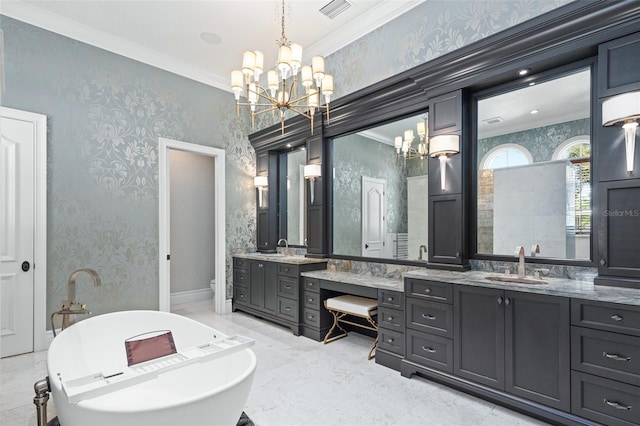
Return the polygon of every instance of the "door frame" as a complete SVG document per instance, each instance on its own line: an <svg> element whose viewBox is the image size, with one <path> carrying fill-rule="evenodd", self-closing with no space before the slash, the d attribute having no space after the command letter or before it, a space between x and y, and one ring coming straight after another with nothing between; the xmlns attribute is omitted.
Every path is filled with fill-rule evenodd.
<svg viewBox="0 0 640 426"><path fill-rule="evenodd" d="M47 288L47 115L24 111L0 106L0 114L5 117L34 123L35 150L34 167L35 177L34 236L33 271L34 272L33 315L33 351L41 351L47 349L49 341L46 330Z"/></svg>
<svg viewBox="0 0 640 426"><path fill-rule="evenodd" d="M159 292L159 311L170 312L170 262L167 262L167 257L170 253L170 192L169 149L173 149L212 157L215 161L215 197L214 222L215 236L214 240L215 260L215 278L214 309L215 313L225 313L229 311L226 299L226 245L225 222L225 151L221 149L159 137Z"/></svg>

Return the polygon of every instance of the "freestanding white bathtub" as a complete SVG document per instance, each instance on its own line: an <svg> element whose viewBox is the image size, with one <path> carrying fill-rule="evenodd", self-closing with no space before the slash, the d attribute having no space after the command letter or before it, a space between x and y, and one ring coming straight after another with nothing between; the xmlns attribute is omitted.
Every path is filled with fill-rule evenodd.
<svg viewBox="0 0 640 426"><path fill-rule="evenodd" d="M125 311L97 316L81 321L66 329L55 338L49 348L47 364L51 390L60 426L191 425L236 425L246 403L256 367L256 357L252 350L245 348L226 356L195 363L160 374L150 380L70 404L59 377L68 378L82 377L102 371L111 371L119 366L127 366L127 360L124 341L132 336L157 330L172 330L177 352L226 335L191 319L169 313L153 311Z"/></svg>

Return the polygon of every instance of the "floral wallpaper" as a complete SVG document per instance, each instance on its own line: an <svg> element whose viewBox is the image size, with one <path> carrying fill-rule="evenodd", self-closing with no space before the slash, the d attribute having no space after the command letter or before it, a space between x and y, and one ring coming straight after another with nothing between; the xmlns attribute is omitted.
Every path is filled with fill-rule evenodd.
<svg viewBox="0 0 640 426"><path fill-rule="evenodd" d="M251 177L255 174L255 154L247 139L250 127L247 117L236 120L233 97L228 93L106 51L0 15L4 41L5 90L2 96L3 105L48 115L48 253L47 314L57 309L66 294L66 281L70 272L81 267L93 267L101 274L103 286L96 288L81 282L77 298L88 304L95 314L125 309L157 308L158 304L158 138L162 137L221 148L226 151L226 185L227 297L232 296L230 254L253 249L255 245L255 200ZM572 0L430 0L327 57L327 70L335 75L335 99L565 4ZM256 121L256 130L275 124L265 115Z"/></svg>
<svg viewBox="0 0 640 426"><path fill-rule="evenodd" d="M552 156L556 148L566 140L576 136L586 135L590 135L591 131L591 122L590 118L585 118L568 122L556 124L498 136L478 140L478 150L477 161L479 165L487 153L494 147L505 144L515 144L523 146L531 153L534 163L548 161L552 160Z"/></svg>
<svg viewBox="0 0 640 426"><path fill-rule="evenodd" d="M255 170L255 154L247 139L248 122L236 120L233 99L228 93L2 16L1 21L5 42L6 91L3 95L3 105L48 115L48 249L47 316L66 298L66 283L71 271L84 267L95 268L101 276L102 286L96 288L79 278L78 299L88 305L94 314L126 309L158 309L158 139L162 137L226 149L226 238L228 258L226 275L227 295L231 295L231 253L255 248L255 202L252 181Z"/></svg>

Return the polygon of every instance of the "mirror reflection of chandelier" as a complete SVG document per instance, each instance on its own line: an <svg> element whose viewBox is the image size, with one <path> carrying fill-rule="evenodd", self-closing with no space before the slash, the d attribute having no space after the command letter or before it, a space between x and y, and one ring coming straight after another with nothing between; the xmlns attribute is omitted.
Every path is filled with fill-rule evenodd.
<svg viewBox="0 0 640 426"><path fill-rule="evenodd" d="M427 124L428 116L426 113L422 120L417 122L416 128L419 139L417 148L413 148L413 142L415 138L413 129L405 130L403 136L395 136L394 146L396 150L396 159L404 158L405 164L407 159L418 158L423 159L428 156L428 135Z"/></svg>
<svg viewBox="0 0 640 426"><path fill-rule="evenodd" d="M285 114L288 110L304 116L311 120L311 132L313 133L314 113L319 109L326 109L328 121L330 97L333 93L333 76L325 73L325 61L323 56L313 56L311 66L302 66L302 46L290 42L285 35L285 6L282 0L281 39L277 41L278 49L277 70L268 70L267 75L267 87L262 86L259 80L264 68L264 54L259 51L245 51L243 56L242 69L231 71L231 86L235 96L238 117L240 106L249 106L253 128L255 124L255 116L263 113L280 111L281 128L284 135L284 126ZM303 89L304 93L298 93L298 71ZM240 96L244 90L246 94L247 102L240 102ZM320 105L320 94L324 95L325 105Z"/></svg>

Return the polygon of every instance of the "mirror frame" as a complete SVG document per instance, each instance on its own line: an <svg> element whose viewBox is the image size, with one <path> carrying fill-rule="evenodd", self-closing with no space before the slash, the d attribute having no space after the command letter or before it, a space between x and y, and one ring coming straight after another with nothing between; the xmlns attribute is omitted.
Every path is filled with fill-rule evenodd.
<svg viewBox="0 0 640 426"><path fill-rule="evenodd" d="M478 253L478 238L477 234L478 216L477 198L478 194L478 162L477 135L478 113L478 100L528 87L530 82L544 82L552 80L582 69L589 68L591 81L590 90L590 130L592 147L598 119L597 111L598 103L595 93L597 82L597 57L591 57L586 59L574 62L531 75L526 78L512 81L480 90L471 94L470 110L471 114L470 133L470 148L467 162L468 168L471 172L471 187L469 191L472 201L469 207L469 228L470 246L472 253L469 258L476 260L483 260L513 262L515 256L499 254ZM594 260L597 240L594 230L593 212L597 201L597 192L592 183L597 181L595 175L597 171L593 165L595 149L591 149L591 156L592 218L591 222L590 259L574 259L524 256L528 261L537 263L592 267L596 266Z"/></svg>

